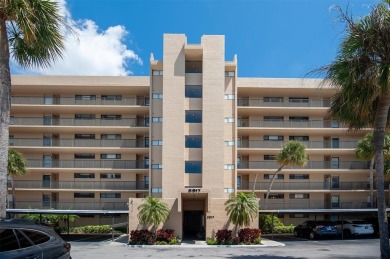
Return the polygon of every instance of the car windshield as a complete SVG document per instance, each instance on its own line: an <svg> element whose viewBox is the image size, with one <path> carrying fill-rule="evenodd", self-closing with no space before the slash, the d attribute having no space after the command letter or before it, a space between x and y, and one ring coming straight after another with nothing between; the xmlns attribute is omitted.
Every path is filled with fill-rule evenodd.
<svg viewBox="0 0 390 259"><path fill-rule="evenodd" d="M334 226L334 223L330 221L320 221L315 224L317 225L330 226Z"/></svg>
<svg viewBox="0 0 390 259"><path fill-rule="evenodd" d="M370 224L368 222L361 220L354 220L352 221L351 222L351 223L356 224Z"/></svg>

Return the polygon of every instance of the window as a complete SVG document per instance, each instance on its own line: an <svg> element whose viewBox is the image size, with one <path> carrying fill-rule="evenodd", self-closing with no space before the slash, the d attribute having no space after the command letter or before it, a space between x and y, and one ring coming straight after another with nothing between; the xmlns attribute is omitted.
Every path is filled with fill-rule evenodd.
<svg viewBox="0 0 390 259"><path fill-rule="evenodd" d="M242 177L241 176L237 176L237 189L241 189L241 188L242 178L241 180Z"/></svg>
<svg viewBox="0 0 390 259"><path fill-rule="evenodd" d="M161 117L152 117L152 122L158 123L162 123L163 122L163 118Z"/></svg>
<svg viewBox="0 0 390 259"><path fill-rule="evenodd" d="M100 157L102 159L121 159L121 154L101 154Z"/></svg>
<svg viewBox="0 0 390 259"><path fill-rule="evenodd" d="M50 116L44 116L43 119L43 125L52 125L52 117ZM14 123L9 123L12 124Z"/></svg>
<svg viewBox="0 0 390 259"><path fill-rule="evenodd" d="M225 123L234 123L235 120L234 117L226 117L224 120Z"/></svg>
<svg viewBox="0 0 390 259"><path fill-rule="evenodd" d="M188 148L202 148L202 135L189 135L185 136L185 147Z"/></svg>
<svg viewBox="0 0 390 259"><path fill-rule="evenodd" d="M264 116L264 120L267 121L283 121L284 117L283 119L283 116Z"/></svg>
<svg viewBox="0 0 390 259"><path fill-rule="evenodd" d="M13 146L14 144L14 135L9 135L9 146Z"/></svg>
<svg viewBox="0 0 390 259"><path fill-rule="evenodd" d="M339 148L339 138L332 138L331 141L331 147L334 148Z"/></svg>
<svg viewBox="0 0 390 259"><path fill-rule="evenodd" d="M308 121L309 119L309 117L303 116L290 116L289 119L291 121Z"/></svg>
<svg viewBox="0 0 390 259"><path fill-rule="evenodd" d="M339 157L332 157L331 160L331 169L338 169L339 167Z"/></svg>
<svg viewBox="0 0 390 259"><path fill-rule="evenodd" d="M95 115L93 114L75 114L75 119L80 120L91 120L95 119Z"/></svg>
<svg viewBox="0 0 390 259"><path fill-rule="evenodd" d="M151 189L152 193L162 193L162 188L154 187Z"/></svg>
<svg viewBox="0 0 390 259"><path fill-rule="evenodd" d="M28 240L25 235L22 234L23 231L21 230L16 230L15 233L19 242L20 246L20 248L24 248L29 247L32 245L31 241Z"/></svg>
<svg viewBox="0 0 390 259"><path fill-rule="evenodd" d="M225 94L224 97L225 100L234 100L235 99L235 95L233 94Z"/></svg>
<svg viewBox="0 0 390 259"><path fill-rule="evenodd" d="M161 140L152 140L152 146L162 146L163 145L163 141Z"/></svg>
<svg viewBox="0 0 390 259"><path fill-rule="evenodd" d="M95 139L95 134L75 134L75 139Z"/></svg>
<svg viewBox="0 0 390 259"><path fill-rule="evenodd" d="M339 122L337 121L332 120L331 123L331 127L334 128L339 128Z"/></svg>
<svg viewBox="0 0 390 259"><path fill-rule="evenodd" d="M50 155L43 155L43 167L52 167L52 156Z"/></svg>
<svg viewBox="0 0 390 259"><path fill-rule="evenodd" d="M100 198L121 198L121 193L100 193Z"/></svg>
<svg viewBox="0 0 390 259"><path fill-rule="evenodd" d="M149 188L149 176L144 176L144 188L147 189Z"/></svg>
<svg viewBox="0 0 390 259"><path fill-rule="evenodd" d="M234 141L224 141L224 145L227 146L234 146Z"/></svg>
<svg viewBox="0 0 390 259"><path fill-rule="evenodd" d="M289 102L292 103L307 103L309 102L309 98L289 98Z"/></svg>
<svg viewBox="0 0 390 259"><path fill-rule="evenodd" d="M74 177L75 179L86 178L95 178L95 174L93 173L74 173Z"/></svg>
<svg viewBox="0 0 390 259"><path fill-rule="evenodd" d="M77 100L96 100L96 95L76 95L75 98Z"/></svg>
<svg viewBox="0 0 390 259"><path fill-rule="evenodd" d="M186 85L185 88L185 97L188 98L202 98L202 85Z"/></svg>
<svg viewBox="0 0 390 259"><path fill-rule="evenodd" d="M163 167L163 165L161 164L152 164L152 169L162 169Z"/></svg>
<svg viewBox="0 0 390 259"><path fill-rule="evenodd" d="M159 93L153 93L152 95L152 99L163 99L163 94Z"/></svg>
<svg viewBox="0 0 390 259"><path fill-rule="evenodd" d="M77 159L95 159L95 154L91 153L76 153L75 155L74 153L74 158Z"/></svg>
<svg viewBox="0 0 390 259"><path fill-rule="evenodd" d="M10 116L9 124L12 125L14 124L14 121L15 117L14 116ZM44 125L46 125L45 123Z"/></svg>
<svg viewBox="0 0 390 259"><path fill-rule="evenodd" d="M292 199L309 199L309 194L289 194L289 198Z"/></svg>
<svg viewBox="0 0 390 259"><path fill-rule="evenodd" d="M117 140L121 139L121 134L101 134L101 139L108 140Z"/></svg>
<svg viewBox="0 0 390 259"><path fill-rule="evenodd" d="M101 98L102 100L107 101L120 101L122 100L122 96L120 95L102 95Z"/></svg>
<svg viewBox="0 0 390 259"><path fill-rule="evenodd" d="M122 119L122 115L101 115L101 119L104 120L120 120Z"/></svg>
<svg viewBox="0 0 390 259"><path fill-rule="evenodd" d="M289 179L294 180L300 180L305 179L305 180L309 179L309 174L289 174Z"/></svg>
<svg viewBox="0 0 390 259"><path fill-rule="evenodd" d="M235 76L235 72L233 71L225 71L225 77L234 77Z"/></svg>
<svg viewBox="0 0 390 259"><path fill-rule="evenodd" d="M284 194L270 194L269 197L269 199L284 199ZM266 194L264 194L264 198L266 198Z"/></svg>
<svg viewBox="0 0 390 259"><path fill-rule="evenodd" d="M332 208L339 208L340 204L339 197L338 195L332 195L331 198L331 204Z"/></svg>
<svg viewBox="0 0 390 259"><path fill-rule="evenodd" d="M264 179L272 180L271 179L273 178L274 174L264 174ZM276 178L274 179L280 179L278 180L283 179L284 179L284 174L277 174Z"/></svg>
<svg viewBox="0 0 390 259"><path fill-rule="evenodd" d="M224 166L224 170L234 170L235 167L234 164L225 164Z"/></svg>
<svg viewBox="0 0 390 259"><path fill-rule="evenodd" d="M186 110L185 113L185 122L188 123L202 123L202 111L200 110Z"/></svg>
<svg viewBox="0 0 390 259"><path fill-rule="evenodd" d="M234 193L234 189L232 188L224 188L224 192L227 193Z"/></svg>
<svg viewBox="0 0 390 259"><path fill-rule="evenodd" d="M93 193L74 193L74 198L94 198L95 196L95 194Z"/></svg>
<svg viewBox="0 0 390 259"><path fill-rule="evenodd" d="M282 141L284 140L284 136L274 135L265 135L264 137L263 135L263 140L272 141Z"/></svg>
<svg viewBox="0 0 390 259"><path fill-rule="evenodd" d="M52 105L53 103L53 97L51 96L44 96L44 104L47 105Z"/></svg>
<svg viewBox="0 0 390 259"><path fill-rule="evenodd" d="M283 97L264 97L263 100L265 102L283 102Z"/></svg>
<svg viewBox="0 0 390 259"><path fill-rule="evenodd" d="M50 237L42 233L36 231L30 230L19 230L23 232L27 235L27 236L33 243L37 245L40 244L44 243L50 240Z"/></svg>
<svg viewBox="0 0 390 259"><path fill-rule="evenodd" d="M121 174L119 173L101 173L100 176L100 178L105 179L121 179Z"/></svg>
<svg viewBox="0 0 390 259"><path fill-rule="evenodd" d="M185 173L202 173L202 162L200 161L185 161Z"/></svg>
<svg viewBox="0 0 390 259"><path fill-rule="evenodd" d="M309 136L289 136L289 140L294 141L309 141Z"/></svg>
<svg viewBox="0 0 390 259"><path fill-rule="evenodd" d="M152 73L153 76L163 76L163 71L161 70L153 70Z"/></svg>
<svg viewBox="0 0 390 259"><path fill-rule="evenodd" d="M289 217L292 218L309 218L309 214L305 213L299 213L297 214L290 214Z"/></svg>
<svg viewBox="0 0 390 259"><path fill-rule="evenodd" d="M0 252L4 252L18 249L20 248L19 245L18 240L15 235L13 229L1 229L0 232ZM32 246L32 244L29 245Z"/></svg>
<svg viewBox="0 0 390 259"><path fill-rule="evenodd" d="M276 160L276 157L278 156L274 155L264 155L264 160Z"/></svg>

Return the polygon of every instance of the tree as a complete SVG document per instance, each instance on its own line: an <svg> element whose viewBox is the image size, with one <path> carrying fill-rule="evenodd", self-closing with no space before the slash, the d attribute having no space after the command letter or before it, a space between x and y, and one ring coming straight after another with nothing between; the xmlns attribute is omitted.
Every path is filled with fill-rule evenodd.
<svg viewBox="0 0 390 259"><path fill-rule="evenodd" d="M152 226L152 228L156 231L158 226L163 222L167 220L170 211L167 205L158 198L152 197L153 196L149 196L145 198L145 202L138 207L138 212L137 216L141 224L148 226L146 227Z"/></svg>
<svg viewBox="0 0 390 259"><path fill-rule="evenodd" d="M380 244L381 258L390 258L389 247L385 197L384 192L384 156L383 151L385 132L387 127L390 102L390 67L389 63L390 57L390 0L385 0L373 7L369 14L362 18L354 20L350 14L337 7L340 20L346 25L345 35L340 44L337 56L333 62L317 70L326 74L323 82L335 86L336 92L332 100L329 117L342 123L346 123L350 129L360 129L366 127L374 127L373 139L375 154L376 186L380 235Z"/></svg>
<svg viewBox="0 0 390 259"><path fill-rule="evenodd" d="M305 147L301 142L297 141L290 141L288 142L282 146L282 149L278 155L277 154L276 160L277 162L280 166L276 171L273 176L270 183L269 187L267 191L265 204L267 205L270 192L275 179L276 179L277 174L281 172L282 169L286 166L295 166L302 167L307 163L308 157L305 151Z"/></svg>
<svg viewBox="0 0 390 259"><path fill-rule="evenodd" d="M63 19L59 11L59 6L57 2L46 0L0 0L0 147L0 218L6 216L7 172L10 110L11 92L11 82L9 61L11 52L14 60L23 67L46 67L59 57L64 49L63 37L61 33L66 26Z"/></svg>
<svg viewBox="0 0 390 259"><path fill-rule="evenodd" d="M374 197L373 193L374 187L373 189L374 181L374 170L373 170L375 158L375 153L373 139L373 134L371 133L367 133L364 138L358 141L357 147L355 150L355 157L361 160L370 160L370 207L373 208ZM385 133L385 138L384 149L385 155L389 153L390 149L390 135L389 133Z"/></svg>
<svg viewBox="0 0 390 259"><path fill-rule="evenodd" d="M13 200L12 198L11 208L14 209L15 207L15 192L14 177L17 176L21 176L27 173L26 163L27 163L22 153L12 149L8 149L8 170L7 175L11 178L12 196Z"/></svg>
<svg viewBox="0 0 390 259"><path fill-rule="evenodd" d="M253 193L248 193L238 192L237 195L231 195L229 199L225 203L226 208L225 209L230 220L235 226L239 228L243 226L249 226L253 220L255 218L258 216L259 206L257 199Z"/></svg>

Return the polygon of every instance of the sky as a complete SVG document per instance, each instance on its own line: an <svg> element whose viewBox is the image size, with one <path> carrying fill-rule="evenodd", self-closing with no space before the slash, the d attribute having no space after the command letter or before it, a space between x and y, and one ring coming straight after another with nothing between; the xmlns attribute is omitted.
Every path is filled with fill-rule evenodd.
<svg viewBox="0 0 390 259"><path fill-rule="evenodd" d="M338 12L332 6L338 5L344 9L348 8L353 17L357 19L369 13L373 5L377 4L380 0L208 0L56 0L61 5L61 11L69 24L73 25L75 34L66 33L65 39L67 48L63 58L47 69L22 69L12 62L10 71L14 74L74 75L149 76L150 53L154 53L154 59L162 60L163 33L186 34L188 44L200 44L202 35L225 35L225 60L231 61L237 53L238 77L291 78L305 77L312 70L329 63L335 58L345 27L337 18Z"/></svg>

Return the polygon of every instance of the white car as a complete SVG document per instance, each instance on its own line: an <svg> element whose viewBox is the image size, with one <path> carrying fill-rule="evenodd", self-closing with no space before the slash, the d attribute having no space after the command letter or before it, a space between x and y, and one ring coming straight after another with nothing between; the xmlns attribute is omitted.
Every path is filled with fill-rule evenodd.
<svg viewBox="0 0 390 259"><path fill-rule="evenodd" d="M339 232L339 234L343 234L344 237L348 237L352 235L370 235L374 233L374 230L373 225L363 220L347 220L345 221L337 221L336 220L335 225Z"/></svg>

